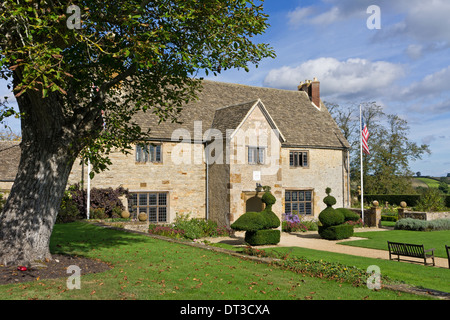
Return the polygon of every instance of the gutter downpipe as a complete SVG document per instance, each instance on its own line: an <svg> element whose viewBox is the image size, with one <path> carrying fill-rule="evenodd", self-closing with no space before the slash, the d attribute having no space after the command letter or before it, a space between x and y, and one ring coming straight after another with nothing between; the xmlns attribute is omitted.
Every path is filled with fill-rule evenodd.
<svg viewBox="0 0 450 320"><path fill-rule="evenodd" d="M206 188L206 202L206 209L205 216L207 221L209 218L209 159L208 146L206 142L205 144L205 149L204 147L205 152L205 156L206 174L206 184L205 182Z"/></svg>

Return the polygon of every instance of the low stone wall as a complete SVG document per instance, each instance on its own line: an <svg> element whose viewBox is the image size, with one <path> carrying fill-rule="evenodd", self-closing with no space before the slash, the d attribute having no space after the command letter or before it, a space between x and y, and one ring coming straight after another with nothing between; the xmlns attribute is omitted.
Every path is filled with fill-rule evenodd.
<svg viewBox="0 0 450 320"><path fill-rule="evenodd" d="M149 223L147 222L138 222L134 223L125 223L124 225L124 229L129 230L143 232L148 232L149 227Z"/></svg>
<svg viewBox="0 0 450 320"><path fill-rule="evenodd" d="M400 209L398 209L398 217L399 219L408 218L424 220L429 221L433 220L440 219L450 218L450 212L425 212L411 211Z"/></svg>
<svg viewBox="0 0 450 320"><path fill-rule="evenodd" d="M132 221L126 222L128 221L118 222L111 222L99 221L101 224L109 226L116 228L122 228L126 230L136 231L141 232L148 232L149 226L149 222Z"/></svg>

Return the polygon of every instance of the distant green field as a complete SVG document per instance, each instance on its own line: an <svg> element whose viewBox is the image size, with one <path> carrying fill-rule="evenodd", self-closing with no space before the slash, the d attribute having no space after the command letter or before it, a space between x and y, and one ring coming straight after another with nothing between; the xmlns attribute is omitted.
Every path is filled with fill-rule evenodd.
<svg viewBox="0 0 450 320"><path fill-rule="evenodd" d="M426 184L428 187L433 188L438 188L439 186L439 181L432 179L428 178L424 178L420 177L419 178L415 178L415 179L420 181Z"/></svg>

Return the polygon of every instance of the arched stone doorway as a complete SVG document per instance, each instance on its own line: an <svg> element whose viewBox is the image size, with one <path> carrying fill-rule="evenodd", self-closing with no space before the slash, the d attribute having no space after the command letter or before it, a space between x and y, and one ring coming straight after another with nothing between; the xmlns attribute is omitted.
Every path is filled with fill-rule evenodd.
<svg viewBox="0 0 450 320"><path fill-rule="evenodd" d="M246 207L245 212L259 212L263 210L263 203L260 197L256 196L254 196L252 197L247 199L246 202Z"/></svg>

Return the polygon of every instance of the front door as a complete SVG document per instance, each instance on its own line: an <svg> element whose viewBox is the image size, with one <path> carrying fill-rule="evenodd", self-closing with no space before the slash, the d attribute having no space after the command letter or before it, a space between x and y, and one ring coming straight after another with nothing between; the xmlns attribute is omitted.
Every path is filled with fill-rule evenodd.
<svg viewBox="0 0 450 320"><path fill-rule="evenodd" d="M259 212L263 210L263 204L261 198L256 196L253 196L246 201L246 211L244 212Z"/></svg>

